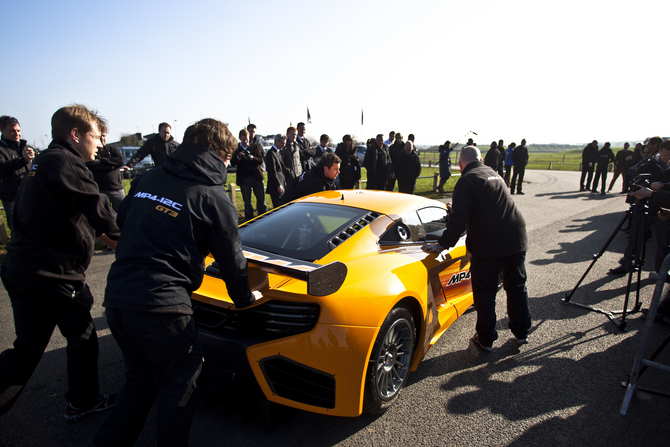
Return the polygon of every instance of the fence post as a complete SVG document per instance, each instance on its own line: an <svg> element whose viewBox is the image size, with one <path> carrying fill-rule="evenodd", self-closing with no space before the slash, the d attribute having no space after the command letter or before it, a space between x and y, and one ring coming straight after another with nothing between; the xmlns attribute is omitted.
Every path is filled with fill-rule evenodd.
<svg viewBox="0 0 670 447"><path fill-rule="evenodd" d="M552 163L550 160L548 169L551 170L552 168Z"/></svg>
<svg viewBox="0 0 670 447"><path fill-rule="evenodd" d="M361 179L358 179L356 182L354 190L355 189L360 189L358 190L362 189L362 183Z"/></svg>
<svg viewBox="0 0 670 447"><path fill-rule="evenodd" d="M432 166L432 160L429 160L428 165L429 168L433 167Z"/></svg>
<svg viewBox="0 0 670 447"><path fill-rule="evenodd" d="M232 203L233 207L237 208L236 199L236 185L232 182L228 184L228 194Z"/></svg>
<svg viewBox="0 0 670 447"><path fill-rule="evenodd" d="M439 174L438 172L434 172L433 177L433 191L437 191L438 184L438 180Z"/></svg>

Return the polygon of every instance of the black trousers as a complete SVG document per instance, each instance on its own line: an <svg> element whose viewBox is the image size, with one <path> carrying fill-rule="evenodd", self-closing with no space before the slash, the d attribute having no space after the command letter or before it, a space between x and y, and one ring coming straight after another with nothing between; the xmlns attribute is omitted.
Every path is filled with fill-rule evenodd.
<svg viewBox="0 0 670 447"><path fill-rule="evenodd" d="M157 446L187 446L191 424L194 415L196 382L202 367L203 355L194 319L188 315L137 312L107 307L107 319L112 333L122 352L124 360L126 381L107 420L102 425L94 441L95 446L132 446L141 432L154 401L158 398L157 429Z"/></svg>
<svg viewBox="0 0 670 447"><path fill-rule="evenodd" d="M416 182L406 181L402 181L398 178L398 190L400 193L413 194L414 194Z"/></svg>
<svg viewBox="0 0 670 447"><path fill-rule="evenodd" d="M508 326L517 339L527 338L531 325L531 320L526 286L525 251L511 256L495 258L485 258L471 261L472 284L474 303L477 314L476 330L482 344L489 347L497 339L495 302L499 273L503 272L503 287L507 295L507 308L509 319Z"/></svg>
<svg viewBox="0 0 670 447"><path fill-rule="evenodd" d="M580 190L590 190L591 184L593 178L594 172L594 166L582 166L582 174L580 180ZM586 185L584 184L586 179Z"/></svg>
<svg viewBox="0 0 670 447"><path fill-rule="evenodd" d="M605 192L607 187L607 174L608 174L607 170L598 169L596 172L595 177L592 188L592 191L597 192L599 182L602 176L602 183L601 192Z"/></svg>
<svg viewBox="0 0 670 447"><path fill-rule="evenodd" d="M512 193L514 193L516 185L516 189L517 193L522 193L522 185L525 172L525 167L517 167L515 164L513 167L513 174L510 188ZM518 185L517 182L517 176L518 178Z"/></svg>
<svg viewBox="0 0 670 447"><path fill-rule="evenodd" d="M72 282L15 271L3 266L1 273L2 281L10 297L14 315L16 338L13 349L8 349L0 355L0 414L10 409L27 383L39 362L57 325L67 342L67 356L68 390L65 396L66 401L76 406L86 406L94 401L99 391L97 359L99 350L96 330L92 321L90 310L93 304L93 297L87 285L83 282Z"/></svg>

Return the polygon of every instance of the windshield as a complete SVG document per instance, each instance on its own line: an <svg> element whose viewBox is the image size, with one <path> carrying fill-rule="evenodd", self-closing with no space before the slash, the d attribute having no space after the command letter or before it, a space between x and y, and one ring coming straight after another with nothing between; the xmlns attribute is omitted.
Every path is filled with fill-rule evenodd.
<svg viewBox="0 0 670 447"><path fill-rule="evenodd" d="M325 256L335 246L328 242L343 230L359 221L370 212L366 210L337 205L305 203L293 203L239 228L243 245L281 255L312 262Z"/></svg>

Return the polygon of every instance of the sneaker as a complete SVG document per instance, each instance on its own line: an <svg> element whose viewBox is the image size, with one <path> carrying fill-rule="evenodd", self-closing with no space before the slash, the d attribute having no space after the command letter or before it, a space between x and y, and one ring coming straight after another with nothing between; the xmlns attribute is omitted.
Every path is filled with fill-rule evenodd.
<svg viewBox="0 0 670 447"><path fill-rule="evenodd" d="M107 394L98 394L94 402L90 406L83 408L76 407L71 403L67 403L64 417L66 421L71 422L79 420L92 413L110 409L114 404L116 398L116 394L109 395Z"/></svg>
<svg viewBox="0 0 670 447"><path fill-rule="evenodd" d="M520 191L519 192L518 190L517 195L524 195L526 194Z"/></svg>
<svg viewBox="0 0 670 447"><path fill-rule="evenodd" d="M519 346L523 345L528 344L528 338L515 338L515 342L517 346Z"/></svg>
<svg viewBox="0 0 670 447"><path fill-rule="evenodd" d="M483 345L479 340L478 334L475 334L471 339L477 348L484 352L488 353L492 352L492 347L488 347Z"/></svg>

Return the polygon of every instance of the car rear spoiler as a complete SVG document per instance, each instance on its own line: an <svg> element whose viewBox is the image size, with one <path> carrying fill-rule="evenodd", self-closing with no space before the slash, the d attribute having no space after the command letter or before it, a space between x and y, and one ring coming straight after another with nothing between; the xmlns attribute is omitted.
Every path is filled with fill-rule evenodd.
<svg viewBox="0 0 670 447"><path fill-rule="evenodd" d="M338 291L346 278L348 268L342 262L336 261L326 265L322 265L274 254L254 248L243 246L242 251L249 264L264 272L280 275L307 282L307 294L314 296L327 296ZM215 261L206 269L206 273L211 276L221 277L218 265Z"/></svg>

